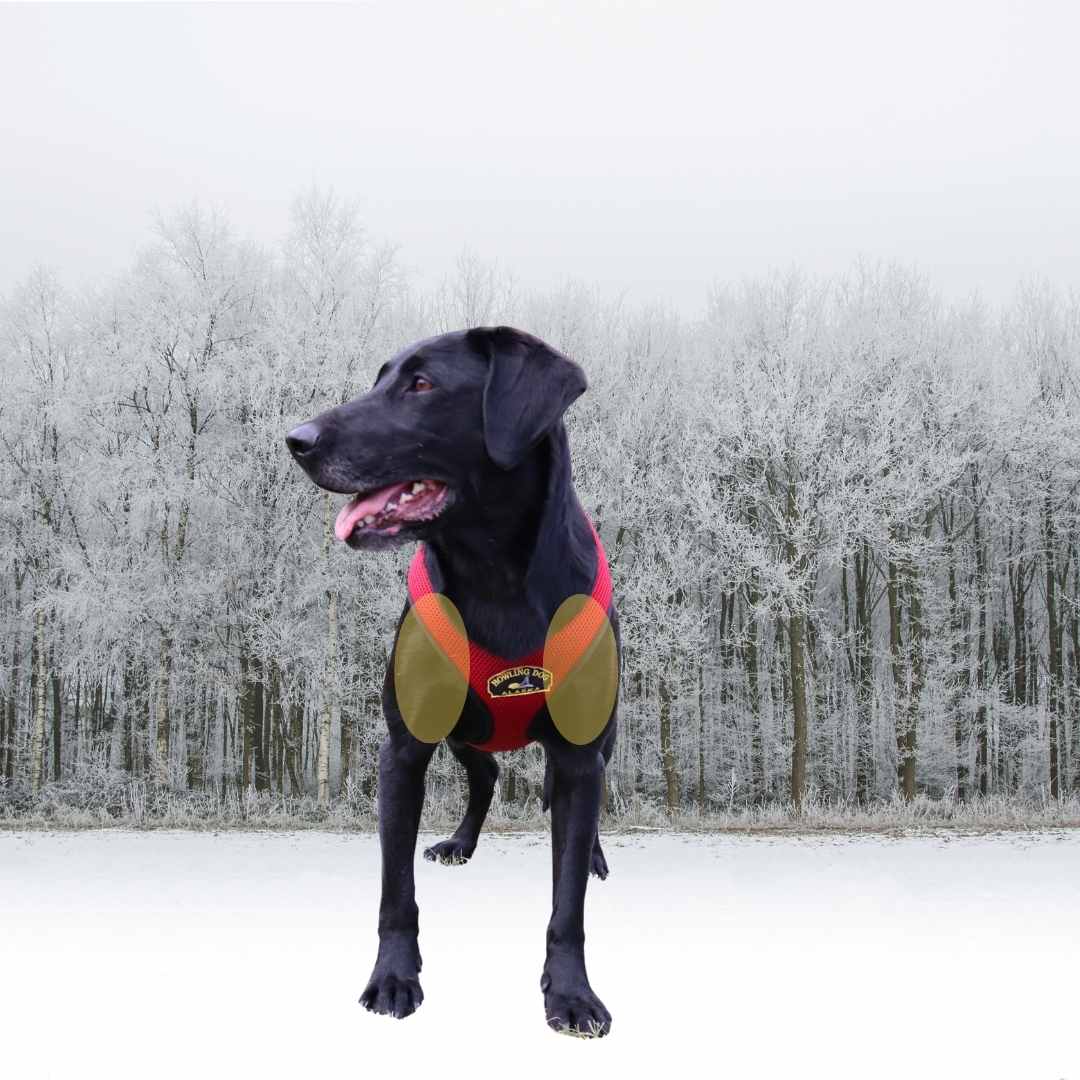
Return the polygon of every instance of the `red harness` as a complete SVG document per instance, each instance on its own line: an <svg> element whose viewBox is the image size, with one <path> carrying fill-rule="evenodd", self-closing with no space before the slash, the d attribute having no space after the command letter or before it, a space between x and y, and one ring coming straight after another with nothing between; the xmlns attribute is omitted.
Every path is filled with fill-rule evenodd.
<svg viewBox="0 0 1080 1080"><path fill-rule="evenodd" d="M517 689L509 693L491 693L493 681L496 690L518 679L545 681L534 672L516 673L513 669L526 668L544 672L545 646L514 659L497 656L468 639L468 682L492 717L491 735L486 742L469 744L484 751L506 751L520 748L532 741L526 733L529 724L546 702L547 684L542 688L535 682L536 689ZM603 625L603 620L596 617L597 610L607 618L612 591L609 567L599 535L588 515L584 515L594 538L597 558L596 571L591 597L596 606L589 605L558 635L564 642L558 667L569 671L571 654L580 655ZM408 570L408 591L410 601L445 652L463 669L464 643L452 641L457 634L445 619L435 626L429 616L434 609L425 605L415 608L417 600L433 592L425 560L425 545L420 543Z"/></svg>

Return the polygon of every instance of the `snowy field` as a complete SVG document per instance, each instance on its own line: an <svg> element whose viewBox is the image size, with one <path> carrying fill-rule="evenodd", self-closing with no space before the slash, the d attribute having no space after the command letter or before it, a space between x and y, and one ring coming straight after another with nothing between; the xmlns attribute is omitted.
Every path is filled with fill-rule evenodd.
<svg viewBox="0 0 1080 1080"><path fill-rule="evenodd" d="M0 1041L4 1075L12 1077L246 1077L590 1076L831 1077L1080 1079L1076 976L1080 959L1080 836L1078 832L922 838L618 835L604 838L612 876L590 884L587 921L589 977L615 1018L610 1038L573 1040L545 1028L539 982L550 893L548 837L539 835L486 836L468 867L417 863L425 1000L418 1013L402 1022L369 1014L356 1003L373 962L379 875L377 841L366 834L0 833Z"/></svg>

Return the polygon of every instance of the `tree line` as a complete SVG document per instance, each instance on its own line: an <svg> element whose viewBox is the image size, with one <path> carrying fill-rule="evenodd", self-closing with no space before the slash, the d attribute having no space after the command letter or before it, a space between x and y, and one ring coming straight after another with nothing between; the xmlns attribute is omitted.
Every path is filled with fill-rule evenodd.
<svg viewBox="0 0 1080 1080"><path fill-rule="evenodd" d="M892 797L1061 796L1080 787L1080 438L1077 427L1080 302L1045 283L1025 284L1007 307L945 303L916 269L863 262L828 280L791 272L713 288L701 318L688 319L663 304L631 304L573 280L549 291L523 290L511 275L468 254L438 288L418 289L391 246L372 241L344 200L313 190L295 200L289 236L269 248L236 237L222 215L192 206L168 216L122 278L77 294L39 267L2 300L0 326L0 786L33 795L52 785L118 773L181 792L306 794L320 801L374 790L383 670L402 601L408 551L362 557L330 541L338 501L310 485L286 454L282 435L303 418L367 389L382 361L408 341L464 326L505 323L528 329L582 363L591 387L567 415L576 484L609 552L624 641L618 748L607 773L610 808L653 802L671 810L819 797L867 804ZM538 795L543 758L532 748L501 758L501 798L517 805ZM438 754L435 775L456 784L453 761Z"/></svg>

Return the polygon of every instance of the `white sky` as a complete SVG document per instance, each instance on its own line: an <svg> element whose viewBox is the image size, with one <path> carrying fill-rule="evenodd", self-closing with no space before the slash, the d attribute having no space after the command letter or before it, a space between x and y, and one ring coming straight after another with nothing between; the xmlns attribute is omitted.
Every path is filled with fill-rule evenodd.
<svg viewBox="0 0 1080 1080"><path fill-rule="evenodd" d="M0 290L7 290L35 261L54 265L73 283L120 270L147 234L153 211L195 198L225 206L240 232L269 241L284 233L291 196L314 181L358 200L371 233L399 244L401 257L429 282L447 271L464 245L514 270L525 284L548 285L571 275L638 298L665 297L693 313L713 282L796 262L815 272L845 268L859 253L917 263L952 297L977 289L992 300L1007 298L1019 278L1037 274L1080 289L1080 4L1044 2L874 2L858 0L626 3L412 3L400 0L342 6L2 6L0 17Z"/></svg>

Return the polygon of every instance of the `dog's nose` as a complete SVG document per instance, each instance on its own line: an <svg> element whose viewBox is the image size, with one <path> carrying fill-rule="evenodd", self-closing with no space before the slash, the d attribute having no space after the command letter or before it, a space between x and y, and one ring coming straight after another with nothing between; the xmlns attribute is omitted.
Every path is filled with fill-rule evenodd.
<svg viewBox="0 0 1080 1080"><path fill-rule="evenodd" d="M287 446L295 458L299 459L309 456L315 448L319 440L321 432L316 424L309 422L299 426L290 432L285 439Z"/></svg>

